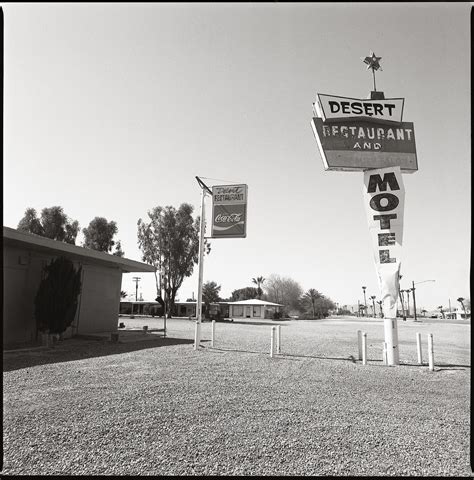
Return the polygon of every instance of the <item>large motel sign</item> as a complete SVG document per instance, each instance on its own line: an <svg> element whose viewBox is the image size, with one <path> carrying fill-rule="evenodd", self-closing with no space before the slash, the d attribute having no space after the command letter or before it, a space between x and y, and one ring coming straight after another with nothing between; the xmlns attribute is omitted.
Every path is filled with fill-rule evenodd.
<svg viewBox="0 0 474 480"><path fill-rule="evenodd" d="M399 285L403 228L404 200L404 187L401 173L412 173L418 170L413 123L403 121L404 98L386 99L383 92L377 91L375 85L375 71L380 68L379 58L373 52L370 57L365 57L364 61L372 71L374 79L374 88L369 99L358 99L320 94L313 106L314 116L311 123L323 162L326 171L362 171L364 175L364 200L372 243L383 308L385 341L387 345L387 361L389 365L399 365L399 358L396 307L399 294Z"/></svg>

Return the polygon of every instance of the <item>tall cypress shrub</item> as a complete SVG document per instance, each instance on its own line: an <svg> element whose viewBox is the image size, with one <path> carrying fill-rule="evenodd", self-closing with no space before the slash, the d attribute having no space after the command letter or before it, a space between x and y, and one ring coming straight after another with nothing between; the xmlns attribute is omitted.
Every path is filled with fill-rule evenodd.
<svg viewBox="0 0 474 480"><path fill-rule="evenodd" d="M75 269L72 261L64 257L58 257L45 267L45 277L41 282L35 298L35 314L38 330L44 332L48 331L53 334L61 334L71 325L74 319L78 304L78 297L81 290L81 279L82 267Z"/></svg>

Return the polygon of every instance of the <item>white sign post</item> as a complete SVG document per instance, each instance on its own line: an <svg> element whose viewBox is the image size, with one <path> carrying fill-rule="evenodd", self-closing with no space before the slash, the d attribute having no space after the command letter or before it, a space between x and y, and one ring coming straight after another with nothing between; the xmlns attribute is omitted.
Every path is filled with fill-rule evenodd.
<svg viewBox="0 0 474 480"><path fill-rule="evenodd" d="M403 233L404 199L404 189L400 167L389 167L384 169L369 170L364 173L364 196L369 228L372 240L374 255L374 259L378 276L384 319L385 342L387 343L387 355L388 365L399 365L397 321L396 315L399 290L399 282L401 259L401 249Z"/></svg>
<svg viewBox="0 0 474 480"><path fill-rule="evenodd" d="M198 258L198 288L196 314L196 324L194 348L196 351L200 344L201 334L202 312L202 294L203 272L203 263L205 223L205 202L206 190L209 194L209 190L197 176L196 178L201 186L201 196L200 219L199 251Z"/></svg>

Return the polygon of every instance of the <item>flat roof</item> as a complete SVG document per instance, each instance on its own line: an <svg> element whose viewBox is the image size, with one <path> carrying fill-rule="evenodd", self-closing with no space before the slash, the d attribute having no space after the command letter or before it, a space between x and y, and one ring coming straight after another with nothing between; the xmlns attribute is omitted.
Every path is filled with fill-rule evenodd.
<svg viewBox="0 0 474 480"><path fill-rule="evenodd" d="M75 245L70 244L29 233L20 231L9 227L3 226L3 239L4 245L9 245L18 246L35 250L41 252L57 255L63 255L80 262L84 264L92 264L120 268L124 273L135 272L152 272L157 271L155 267L151 265L133 260Z"/></svg>
<svg viewBox="0 0 474 480"><path fill-rule="evenodd" d="M266 301L263 301L259 299L250 299L248 300L232 302L228 302L229 305L254 305L259 306L257 305L266 306L284 306L284 305Z"/></svg>

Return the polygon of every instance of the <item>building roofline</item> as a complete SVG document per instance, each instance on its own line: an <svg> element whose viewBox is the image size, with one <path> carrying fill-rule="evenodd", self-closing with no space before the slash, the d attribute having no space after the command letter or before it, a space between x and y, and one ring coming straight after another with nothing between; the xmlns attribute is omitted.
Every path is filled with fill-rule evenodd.
<svg viewBox="0 0 474 480"><path fill-rule="evenodd" d="M261 305L261 306L265 305L272 306L284 306L283 304L279 304L271 302L264 301L259 299L250 299L248 300L232 302L228 302L229 305Z"/></svg>
<svg viewBox="0 0 474 480"><path fill-rule="evenodd" d="M3 237L4 245L16 245L31 248L38 251L49 252L53 252L57 255L64 255L72 257L77 260L94 264L106 264L111 267L119 267L124 273L137 272L153 272L157 270L154 266L144 263L110 254L51 239L34 234L20 231L9 227L3 226Z"/></svg>

